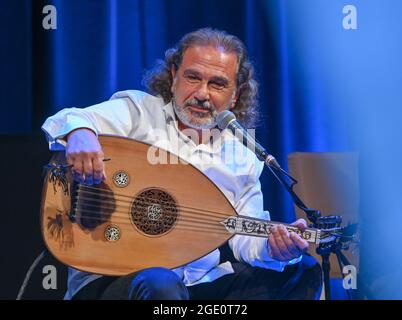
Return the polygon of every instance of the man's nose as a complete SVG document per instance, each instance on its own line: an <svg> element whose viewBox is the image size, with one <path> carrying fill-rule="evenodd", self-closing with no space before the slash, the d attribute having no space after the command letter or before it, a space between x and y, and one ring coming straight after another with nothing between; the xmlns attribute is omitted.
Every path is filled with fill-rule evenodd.
<svg viewBox="0 0 402 320"><path fill-rule="evenodd" d="M199 101L207 101L210 99L210 95L208 85L207 83L201 83L197 91L196 92L194 97Z"/></svg>

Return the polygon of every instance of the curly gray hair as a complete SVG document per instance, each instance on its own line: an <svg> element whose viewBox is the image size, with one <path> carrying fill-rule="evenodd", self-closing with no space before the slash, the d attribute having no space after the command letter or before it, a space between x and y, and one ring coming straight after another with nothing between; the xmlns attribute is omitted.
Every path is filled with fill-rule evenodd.
<svg viewBox="0 0 402 320"><path fill-rule="evenodd" d="M171 68L174 67L176 71L181 64L184 53L190 47L198 45L204 46L211 45L221 48L227 52L233 52L237 55L238 61L238 69L236 81L238 96L235 106L232 111L240 122L246 127L250 128L254 126L258 116L258 84L254 78L254 69L252 63L248 60L247 51L244 45L238 38L223 31L207 28L203 28L185 35L174 48L171 48L166 51L164 60L158 60L154 68L148 71L144 77L143 82L151 94L157 95L163 98L165 103L170 102L173 96L171 91L172 81Z"/></svg>

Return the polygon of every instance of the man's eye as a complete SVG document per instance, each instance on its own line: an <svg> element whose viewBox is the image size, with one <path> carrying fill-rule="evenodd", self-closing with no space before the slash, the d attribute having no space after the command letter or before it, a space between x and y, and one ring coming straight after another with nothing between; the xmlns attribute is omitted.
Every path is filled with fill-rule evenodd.
<svg viewBox="0 0 402 320"><path fill-rule="evenodd" d="M196 76L192 75L188 75L187 78L187 79L191 81L196 81L200 79Z"/></svg>
<svg viewBox="0 0 402 320"><path fill-rule="evenodd" d="M224 84L220 83L213 82L211 85L213 88L218 89L223 89L225 87Z"/></svg>

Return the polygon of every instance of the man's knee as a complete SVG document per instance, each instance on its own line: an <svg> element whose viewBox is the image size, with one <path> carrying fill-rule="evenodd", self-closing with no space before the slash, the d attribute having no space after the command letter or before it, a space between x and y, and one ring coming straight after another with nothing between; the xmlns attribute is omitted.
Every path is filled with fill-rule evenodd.
<svg viewBox="0 0 402 320"><path fill-rule="evenodd" d="M287 282L282 288L278 296L278 299L295 299L299 300L310 299L319 299L321 293L322 283L322 273L320 265L317 260L313 257L309 255L303 255L303 256L300 262L293 266L292 266L295 270L290 277Z"/></svg>
<svg viewBox="0 0 402 320"><path fill-rule="evenodd" d="M321 284L322 282L322 269L319 262L318 262L316 258L310 255L309 255L304 254L302 259L301 261L303 270L311 275L311 279L316 281L317 283Z"/></svg>
<svg viewBox="0 0 402 320"><path fill-rule="evenodd" d="M313 256L305 254L300 262L299 268L302 270L298 271L301 273L299 281L299 286L303 286L305 290L304 292L305 296L304 299L319 299L321 293L322 285L322 271L321 267L319 263Z"/></svg>
<svg viewBox="0 0 402 320"><path fill-rule="evenodd" d="M141 299L154 300L185 300L189 299L187 288L178 276L171 270L163 268L150 268L142 271L134 277L132 281L129 295L131 299L137 300Z"/></svg>

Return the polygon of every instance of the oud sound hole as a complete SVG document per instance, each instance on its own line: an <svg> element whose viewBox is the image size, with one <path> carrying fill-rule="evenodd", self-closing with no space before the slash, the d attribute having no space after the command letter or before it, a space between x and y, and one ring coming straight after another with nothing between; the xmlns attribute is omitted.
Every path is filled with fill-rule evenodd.
<svg viewBox="0 0 402 320"><path fill-rule="evenodd" d="M133 202L131 209L131 215L134 225L142 232L148 235L156 236L165 234L172 229L176 222L178 215L178 211L176 202L174 198L166 192L160 189L152 188L144 191L137 195Z"/></svg>

